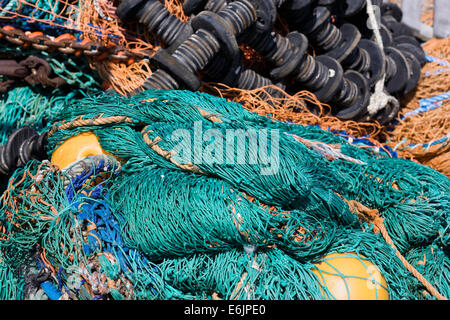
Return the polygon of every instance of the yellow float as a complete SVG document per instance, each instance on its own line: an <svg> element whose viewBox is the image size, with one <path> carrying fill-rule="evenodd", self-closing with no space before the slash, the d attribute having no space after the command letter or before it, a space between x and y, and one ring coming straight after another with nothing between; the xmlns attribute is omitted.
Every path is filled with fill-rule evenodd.
<svg viewBox="0 0 450 320"><path fill-rule="evenodd" d="M322 291L323 295L328 299L345 300L389 300L389 294L387 290L387 284L383 276L377 267L365 257L352 252L347 253L334 253L324 256L317 262L312 270L319 280L321 287L328 289L328 292Z"/></svg>
<svg viewBox="0 0 450 320"><path fill-rule="evenodd" d="M92 132L83 132L64 141L53 153L51 157L51 163L58 167L62 170L74 162L86 157L95 155L104 154L110 154L103 150L100 144L97 136Z"/></svg>

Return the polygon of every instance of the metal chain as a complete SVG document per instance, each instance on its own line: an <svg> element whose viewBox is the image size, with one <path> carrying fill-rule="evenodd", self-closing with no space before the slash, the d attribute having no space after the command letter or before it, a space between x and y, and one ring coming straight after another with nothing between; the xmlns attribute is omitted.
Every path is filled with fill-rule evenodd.
<svg viewBox="0 0 450 320"><path fill-rule="evenodd" d="M24 32L17 28L10 26L0 27L0 39L4 38L11 43L24 47L31 47L37 50L52 52L57 50L58 51L65 54L72 54L77 55L84 54L85 56L102 60L110 60L129 64L136 60L144 59L146 55L130 52L124 47L119 45L111 46L106 46L94 41L86 40L80 41L70 34L64 34L56 38L46 35L41 32Z"/></svg>
<svg viewBox="0 0 450 320"><path fill-rule="evenodd" d="M32 85L40 84L46 86L59 87L67 82L59 76L51 78L50 77L52 69L49 63L44 59L34 56L29 56L23 59L19 63L15 60L0 60L0 77L3 78L3 76L12 77L12 78L5 81L0 81L0 92L6 92L12 84L17 81L23 80L29 84Z"/></svg>

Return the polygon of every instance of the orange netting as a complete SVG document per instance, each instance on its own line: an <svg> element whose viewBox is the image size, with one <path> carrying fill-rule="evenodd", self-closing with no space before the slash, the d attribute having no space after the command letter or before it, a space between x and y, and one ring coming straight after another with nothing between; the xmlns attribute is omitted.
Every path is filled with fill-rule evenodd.
<svg viewBox="0 0 450 320"><path fill-rule="evenodd" d="M43 3L45 4L35 1L36 3L24 0L17 0L17 1L5 4L4 6L0 7L0 14L2 19L7 19L14 20L21 17L31 23L39 23L63 27L67 29L71 29L75 31L79 31L77 24L74 22L79 11L77 0L72 1L66 0L59 0L54 3L49 2ZM22 14L23 11L27 11L27 14Z"/></svg>
<svg viewBox="0 0 450 320"><path fill-rule="evenodd" d="M121 45L125 46L129 51L137 53L145 54L149 56L153 55L159 47L156 38L144 30L140 35L130 34L130 30L137 32L137 27L123 28L118 17L115 14L116 8L113 3L107 0L96 0L94 6L94 0L80 0L80 11L78 19L79 24L85 38L93 40L99 41L98 37L89 30L99 28L105 32L105 35L114 35L117 42ZM99 72L100 77L107 82L107 86L124 95L132 91L141 86L147 77L151 75L151 70L148 60L133 61L129 64L106 61L91 60L91 67ZM110 43L110 37L106 36L100 40L106 44Z"/></svg>
<svg viewBox="0 0 450 320"><path fill-rule="evenodd" d="M445 39L432 39L425 43L423 47L427 55L443 60L441 61L427 63L422 70L421 79L415 91L411 93L403 99L402 103L404 107L399 117L399 123L390 134L388 139L388 143L392 148L396 148L400 156L414 160L430 166L450 177L450 144L449 140L444 138L450 133L450 98L448 98L438 101L434 109L421 113L411 113L420 107L420 100L434 97L446 93L450 92L450 37ZM428 145L436 141L443 141L434 145ZM445 67L445 63L449 64ZM400 119L405 116L403 120Z"/></svg>

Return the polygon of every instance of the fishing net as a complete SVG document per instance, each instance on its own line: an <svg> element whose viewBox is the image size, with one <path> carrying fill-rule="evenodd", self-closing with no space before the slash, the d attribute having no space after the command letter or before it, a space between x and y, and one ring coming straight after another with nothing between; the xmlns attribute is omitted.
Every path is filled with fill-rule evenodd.
<svg viewBox="0 0 450 320"><path fill-rule="evenodd" d="M121 160L121 164L109 156L100 156L97 162L90 156L78 170L76 165L61 172L47 163L33 163L15 172L2 199L4 236L1 246L5 261L17 279L24 278L26 297L100 299L160 298L167 299L331 299L336 298L315 272L322 272L317 262L332 262L331 253L350 253L359 262L371 261L386 279L386 286L370 276L359 279L389 292L390 299L431 299L448 294L447 268L449 183L448 178L431 169L407 160L391 158L389 153L355 146L343 138L314 126L304 126L276 121L245 110L239 105L201 92L151 90L130 98L111 93L101 93L70 101L58 115L49 135L49 154L70 137L86 131L94 131L105 150ZM204 156L201 162L176 157L177 147L194 143L190 138L179 145L180 139L171 139L172 132L190 132L192 137L200 124L205 132L219 140L229 130L255 131L255 138L271 140L278 134L278 145L271 143L266 154L279 153L278 169L264 175L263 144L258 144L255 152L259 157L253 162L249 151L239 163L239 148L230 149L227 154L235 163L221 163L216 157L219 147L208 149L212 144L206 133L196 152ZM29 288L27 278L39 276L39 266L49 272L43 283L50 282L53 288ZM433 267L425 270L417 263L424 253ZM355 276L338 272L338 276L346 283ZM413 264L423 272L419 274L429 281L425 286ZM243 149L250 150L251 134ZM38 260L30 267L29 256ZM234 136L236 144L242 143L240 136Z"/></svg>
<svg viewBox="0 0 450 320"><path fill-rule="evenodd" d="M245 109L263 116L268 116L274 119L290 123L294 123L306 125L318 126L325 130L333 131L349 138L354 137L365 138L368 144L375 145L382 149L383 144L379 142L382 131L382 126L376 122L358 122L350 120L345 121L332 116L330 106L319 101L312 92L304 91L300 91L293 95L288 94L281 89L275 86L267 86L252 90L244 90L236 88L231 88L222 84L212 83L204 84L204 91L225 98L231 101L240 103Z"/></svg>
<svg viewBox="0 0 450 320"><path fill-rule="evenodd" d="M267 87L247 92L218 83L204 83L201 92L150 90L127 98L152 73L148 59L132 58L122 61L74 56L32 51L49 62L55 72L76 90L18 87L3 95L1 103L2 142L16 128L27 124L40 132L49 131L48 156L70 138L84 132L94 132L104 150L110 154L87 157L61 170L48 161L33 161L13 172L0 199L0 299L337 299L325 280L327 276L339 277L347 289L344 297L351 298L351 281L360 279L365 287L375 288L375 299L387 291L390 299L442 299L450 296L448 248L450 239L448 225L449 217L448 140L440 141L447 133L445 114L447 98L430 101L416 114L420 101L446 92L447 69L447 38L443 45L433 40L424 45L430 60L422 72L422 81L395 126L389 133L378 123L343 121L329 115L330 107L305 90L292 95ZM79 40L90 40L106 46L125 47L129 52L150 57L163 44L139 25L122 25L114 14L117 3L100 0L37 2L18 0L1 1L2 26L7 24L29 31L42 30L50 35L59 36L69 33ZM339 254L369 270L372 262L386 282L373 274L356 275L335 266L332 254ZM262 67L258 54L247 47L242 47L246 65ZM179 0L165 0L165 6L181 20L187 21ZM23 55L29 48L12 46L4 42L12 56ZM277 28L282 34L287 28L279 18ZM98 92L101 87L115 92ZM332 272L325 270L326 265L336 269ZM417 162L434 167L443 174ZM429 129L437 125L443 130Z"/></svg>
<svg viewBox="0 0 450 320"><path fill-rule="evenodd" d="M54 116L63 109L64 102L70 100L75 94L64 95L56 90L52 90L46 94L41 94L28 87L18 87L9 91L5 96L3 100L0 100L0 121L2 129L0 139L0 144L4 144L11 133L18 128L25 126L29 126L37 131L41 133L48 129L53 122Z"/></svg>
<svg viewBox="0 0 450 320"><path fill-rule="evenodd" d="M80 41L94 41L98 44L108 47L122 47L131 53L152 55L155 48L159 47L156 39L145 31L132 28L127 31L123 27L118 25L118 20L114 13L115 9L110 1L71 1L37 2L17 0L5 1L0 8L1 25L12 25L26 31L40 31L56 37L69 34ZM130 92L140 85L151 73L147 59L129 59L125 62L112 61L108 59L98 59L94 57L87 57L81 65L88 63L91 69L96 71L104 82L103 86L105 89L109 87L123 94ZM142 35L138 38L136 34Z"/></svg>

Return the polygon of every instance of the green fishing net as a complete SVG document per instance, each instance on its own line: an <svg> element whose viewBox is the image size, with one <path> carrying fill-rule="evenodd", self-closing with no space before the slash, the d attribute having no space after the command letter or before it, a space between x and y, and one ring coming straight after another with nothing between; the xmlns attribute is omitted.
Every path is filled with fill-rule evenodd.
<svg viewBox="0 0 450 320"><path fill-rule="evenodd" d="M353 209L354 203L378 215L399 252L444 296L449 297L448 221L450 193L450 179L428 167L350 144L343 138L313 126L304 126L278 122L247 111L237 104L199 92L150 90L129 98L111 93L100 93L66 101L56 116L49 135L48 156L69 138L86 131L94 132L104 150L111 154L90 156L61 171L47 161L31 163L13 173L2 199L1 276L18 284L16 293L7 285L2 287L0 294L4 298L29 297L81 299L333 299L334 295L315 273L317 261L329 261L328 254L353 252L357 260L372 262L384 277L390 299L434 299L421 282L407 269L375 225ZM352 276L341 274L346 282Z"/></svg>

